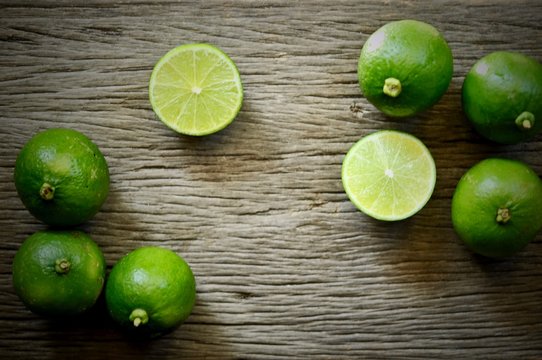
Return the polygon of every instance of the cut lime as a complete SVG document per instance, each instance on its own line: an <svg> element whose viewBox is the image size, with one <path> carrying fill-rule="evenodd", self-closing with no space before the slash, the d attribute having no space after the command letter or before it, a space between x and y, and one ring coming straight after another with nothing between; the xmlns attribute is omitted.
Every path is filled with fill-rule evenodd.
<svg viewBox="0 0 542 360"><path fill-rule="evenodd" d="M185 135L201 136L210 134L223 129L233 121L240 110L243 99L243 91L240 76L237 68L233 61L221 50L209 44L188 44L179 46L171 50L158 61L154 68L150 79L149 90L150 101L153 109L162 122L174 130Z"/></svg>
<svg viewBox="0 0 542 360"><path fill-rule="evenodd" d="M349 198L359 210L376 219L389 221L402 220L415 214L427 203L433 192L436 180L436 169L434 161L427 147L417 138L409 134L392 130L383 130L371 134L364 137L351 147L343 161L342 168L342 180L343 186Z"/></svg>

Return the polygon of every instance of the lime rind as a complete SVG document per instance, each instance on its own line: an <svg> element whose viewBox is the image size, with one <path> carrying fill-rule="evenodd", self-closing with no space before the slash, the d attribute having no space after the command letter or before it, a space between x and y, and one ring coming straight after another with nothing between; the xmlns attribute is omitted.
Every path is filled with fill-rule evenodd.
<svg viewBox="0 0 542 360"><path fill-rule="evenodd" d="M233 61L221 50L209 44L185 44L172 49L161 58L154 67L149 84L149 96L152 107L160 120L173 130L186 135L199 136L207 135L222 130L232 122L240 111L243 100L243 89L238 69Z"/></svg>
<svg viewBox="0 0 542 360"><path fill-rule="evenodd" d="M387 23L378 29L367 39L360 53L357 70L360 89L369 102L386 115L394 117L404 117L413 116L432 107L440 100L448 88L452 79L453 71L453 57L450 47L441 33L433 26L427 23L415 20L407 19ZM385 85L390 79L394 79L395 86Z"/></svg>
<svg viewBox="0 0 542 360"><path fill-rule="evenodd" d="M352 203L360 210L366 214L378 220L391 221L401 220L409 217L421 210L429 200L433 192L436 181L436 167L433 159L427 147L417 138L409 134L393 130L383 130L371 134L359 140L348 152L343 161L342 168L342 180L344 189Z"/></svg>

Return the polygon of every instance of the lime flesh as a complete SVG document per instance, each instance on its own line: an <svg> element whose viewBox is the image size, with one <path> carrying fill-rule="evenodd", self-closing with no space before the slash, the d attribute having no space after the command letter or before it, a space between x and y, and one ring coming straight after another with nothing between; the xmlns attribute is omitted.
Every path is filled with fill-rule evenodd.
<svg viewBox="0 0 542 360"><path fill-rule="evenodd" d="M343 186L349 198L359 210L376 219L390 221L400 220L410 217L420 210L429 200L433 192L436 180L436 169L434 161L428 149L419 139L409 134L392 130L383 130L371 134L364 137L351 147L343 161L342 168L342 180Z"/></svg>
<svg viewBox="0 0 542 360"><path fill-rule="evenodd" d="M223 129L233 121L239 112L243 102L243 89L239 73L235 64L223 51L209 44L187 44L172 49L158 61L154 68L150 79L149 90L150 101L153 109L162 122L175 131L186 135L201 136L211 134Z"/></svg>

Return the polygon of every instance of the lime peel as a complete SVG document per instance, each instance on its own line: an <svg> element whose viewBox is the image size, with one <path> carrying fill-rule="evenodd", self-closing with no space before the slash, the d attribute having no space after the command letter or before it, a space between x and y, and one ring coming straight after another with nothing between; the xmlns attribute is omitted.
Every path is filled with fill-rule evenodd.
<svg viewBox="0 0 542 360"><path fill-rule="evenodd" d="M386 115L396 117L403 117L412 116L429 108L439 101L449 87L453 73L453 58L451 50L444 38L435 27L427 23L415 20L406 19L387 23L371 34L361 49L358 65L358 80L360 89L367 100Z"/></svg>
<svg viewBox="0 0 542 360"><path fill-rule="evenodd" d="M20 151L15 162L14 179L16 190L22 202L32 215L48 225L65 227L78 225L91 219L100 209L108 196L110 179L107 161L96 145L85 135L75 130L67 128L51 128L35 134L24 146Z"/></svg>
<svg viewBox="0 0 542 360"><path fill-rule="evenodd" d="M106 285L105 294L106 303L109 313L113 320L135 336L150 337L157 337L171 331L189 317L196 300L196 286L194 274L186 261L171 250L154 246L145 246L134 250L123 257L113 266Z"/></svg>
<svg viewBox="0 0 542 360"><path fill-rule="evenodd" d="M536 59L518 52L502 51L495 51L479 59L468 72L464 79L462 89L462 106L466 117L480 135L491 141L502 144L514 144L530 140L542 131L542 69L542 64Z"/></svg>
<svg viewBox="0 0 542 360"><path fill-rule="evenodd" d="M106 271L106 263L102 252L97 244L85 232L79 231L41 230L28 237L23 243L17 252L13 260L12 271L12 282L16 293L28 309L37 314L49 317L65 317L79 314L88 310L95 304L100 295L105 281Z"/></svg>
<svg viewBox="0 0 542 360"><path fill-rule="evenodd" d="M451 213L453 227L458 236L471 251L484 256L494 258L501 258L511 256L523 249L530 241L534 240L537 234L542 228L542 219L539 215L542 207L542 181L530 166L520 161L502 158L487 158L474 165L464 173L458 182L452 198Z"/></svg>

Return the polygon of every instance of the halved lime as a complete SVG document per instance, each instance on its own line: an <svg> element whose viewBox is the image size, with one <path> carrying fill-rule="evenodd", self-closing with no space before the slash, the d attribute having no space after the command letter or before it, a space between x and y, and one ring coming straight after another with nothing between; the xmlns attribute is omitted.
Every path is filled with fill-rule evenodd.
<svg viewBox="0 0 542 360"><path fill-rule="evenodd" d="M243 99L243 91L240 76L237 68L233 61L221 50L209 44L188 44L179 46L171 50L158 61L154 68L150 79L149 90L150 101L153 109L162 122L174 130L185 135L201 136L210 134L223 129L233 121L240 110Z"/></svg>
<svg viewBox="0 0 542 360"><path fill-rule="evenodd" d="M351 147L343 161L342 168L342 180L343 186L349 198L359 210L376 219L390 221L401 220L413 215L423 208L430 198L433 192L436 180L436 169L434 161L427 147L418 139L410 134L393 130L381 130L364 137Z"/></svg>

